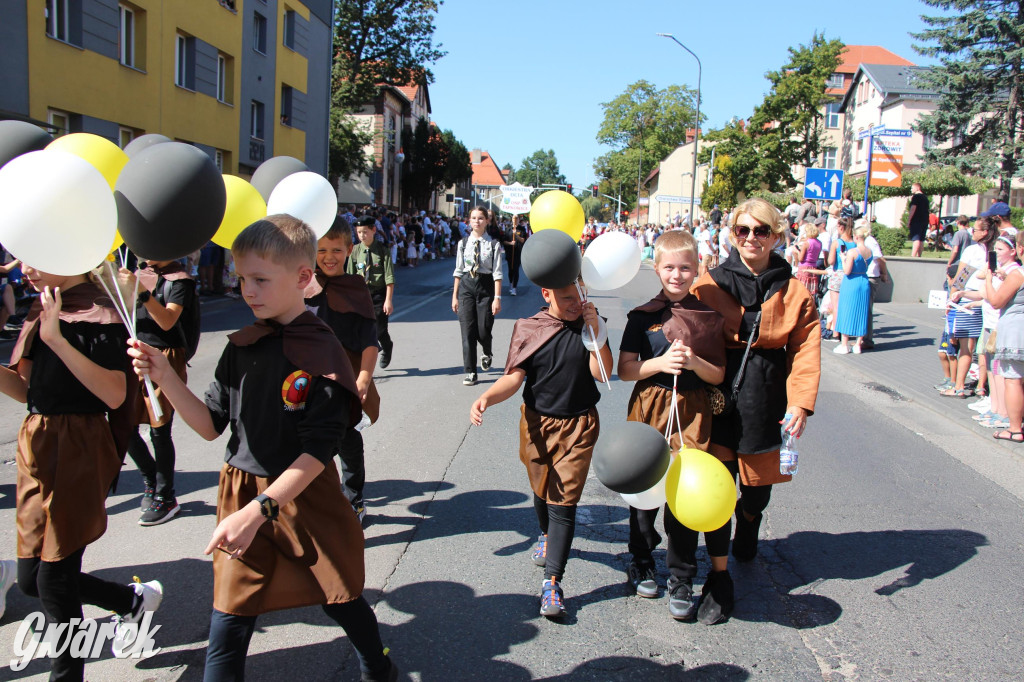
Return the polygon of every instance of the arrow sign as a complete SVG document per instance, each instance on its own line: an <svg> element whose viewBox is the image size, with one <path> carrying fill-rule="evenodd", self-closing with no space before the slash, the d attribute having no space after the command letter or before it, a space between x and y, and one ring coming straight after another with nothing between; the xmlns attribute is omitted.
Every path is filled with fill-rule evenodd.
<svg viewBox="0 0 1024 682"><path fill-rule="evenodd" d="M829 183L831 186L831 195L837 195L838 193L837 184L841 184L837 174L833 174L829 179Z"/></svg>
<svg viewBox="0 0 1024 682"><path fill-rule="evenodd" d="M822 200L838 200L841 196L844 174L843 170L807 168L805 174L804 198Z"/></svg>
<svg viewBox="0 0 1024 682"><path fill-rule="evenodd" d="M816 196L820 197L822 194L822 188L816 183L813 182L805 186L808 192L813 192Z"/></svg>
<svg viewBox="0 0 1024 682"><path fill-rule="evenodd" d="M896 178L900 175L890 168L886 168L883 172L873 171L872 174L872 180L879 179L890 182Z"/></svg>

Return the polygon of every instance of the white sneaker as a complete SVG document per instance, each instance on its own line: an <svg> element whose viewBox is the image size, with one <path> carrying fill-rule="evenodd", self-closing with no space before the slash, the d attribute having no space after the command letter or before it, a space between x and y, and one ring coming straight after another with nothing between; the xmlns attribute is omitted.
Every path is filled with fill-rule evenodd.
<svg viewBox="0 0 1024 682"><path fill-rule="evenodd" d="M510 290L510 295L515 296L517 295L517 291L516 287L511 287Z"/></svg>
<svg viewBox="0 0 1024 682"><path fill-rule="evenodd" d="M6 605L6 597L7 593L16 582L17 570L17 562L14 560L2 560L0 563L0 620L3 617Z"/></svg>
<svg viewBox="0 0 1024 682"><path fill-rule="evenodd" d="M854 354L861 354L862 350L861 346L859 343L853 345L851 351Z"/></svg>
<svg viewBox="0 0 1024 682"><path fill-rule="evenodd" d="M138 629L129 625L137 625L142 619L144 613L156 611L162 602L163 594L162 584L158 581L153 581L142 583L135 577L135 582L129 585L135 592L138 597L130 613L114 616L115 628L114 637L112 641L112 651L115 657L122 658L128 654L136 643Z"/></svg>
<svg viewBox="0 0 1024 682"><path fill-rule="evenodd" d="M987 396L966 405L968 408L979 413L984 413L989 411L991 407L991 399Z"/></svg>
<svg viewBox="0 0 1024 682"><path fill-rule="evenodd" d="M850 353L849 349L846 345L840 344L833 349L833 353L842 355Z"/></svg>

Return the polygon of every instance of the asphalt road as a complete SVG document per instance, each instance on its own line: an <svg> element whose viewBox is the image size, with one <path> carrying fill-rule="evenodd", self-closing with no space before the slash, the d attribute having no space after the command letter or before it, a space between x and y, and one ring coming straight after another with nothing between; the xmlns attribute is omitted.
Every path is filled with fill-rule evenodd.
<svg viewBox="0 0 1024 682"><path fill-rule="evenodd" d="M817 413L800 443L800 471L791 484L776 487L762 530L761 555L753 564L731 567L737 590L737 608L729 623L713 627L673 622L665 599L641 600L625 587L627 525L625 504L594 479L589 482L579 510L577 535L564 582L569 616L560 624L537 616L541 572L528 558L537 530L525 473L518 459L518 398L488 409L483 427L469 426L468 406L499 373L514 319L532 314L541 304L538 288L524 283L518 297L507 296L495 328L496 366L476 388L463 387L458 323L449 308L451 260L400 270L392 332L396 345L392 366L377 375L383 402L381 421L364 431L368 474L367 597L375 606L384 638L401 670L417 680L801 680L1024 679L1023 620L1019 586L1024 583L1022 509L1021 458L924 406L866 386L879 380L827 353ZM136 524L141 478L129 464L111 501L108 533L85 552L86 569L110 580L161 579L167 596L157 615L159 655L140 661L119 661L108 655L86 666L91 680L201 680L212 591L212 569L201 553L212 530L217 477L226 440L206 444L181 424L175 427L182 515L168 524L145 529ZM248 660L248 679L358 680L356 663L340 631L315 607L261 617ZM252 319L244 304L220 301L204 309L204 336L189 378L194 391L205 389L226 334ZM0 555L14 554L14 442L24 408L7 400L0 419ZM616 348L628 309L656 293L655 277L646 265L634 282L613 296L592 295L608 324ZM39 605L13 589L0 628L0 661L10 654L19 622ZM623 419L630 386L614 380L599 405L605 427ZM47 663L39 660L20 673L0 667L0 679L46 679ZM702 548L697 592L709 565Z"/></svg>

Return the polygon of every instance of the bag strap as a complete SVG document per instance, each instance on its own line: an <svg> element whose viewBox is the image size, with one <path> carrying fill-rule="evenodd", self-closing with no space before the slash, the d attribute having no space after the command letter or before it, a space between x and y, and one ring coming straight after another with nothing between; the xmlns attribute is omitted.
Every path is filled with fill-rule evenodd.
<svg viewBox="0 0 1024 682"><path fill-rule="evenodd" d="M755 335L757 335L763 311L763 306L771 296L771 291L765 293L765 297L757 314L750 333L740 367L734 380L732 387L732 401L736 402L740 387L745 373L745 369Z"/></svg>

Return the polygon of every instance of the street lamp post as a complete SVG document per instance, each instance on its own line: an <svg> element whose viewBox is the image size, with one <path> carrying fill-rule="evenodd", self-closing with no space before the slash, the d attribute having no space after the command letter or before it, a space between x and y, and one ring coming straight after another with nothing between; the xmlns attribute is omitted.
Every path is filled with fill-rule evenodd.
<svg viewBox="0 0 1024 682"><path fill-rule="evenodd" d="M700 98L701 88L702 66L699 57L671 34L667 33L657 33L656 35L671 39L695 58L698 64L698 78L697 97L695 122L695 135L693 155L693 167L691 184L690 218L692 226L696 224L694 205L695 199L695 190L697 171L697 157L699 145L700 133L699 127L700 123Z"/></svg>

